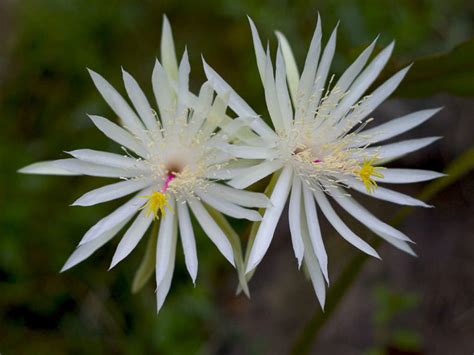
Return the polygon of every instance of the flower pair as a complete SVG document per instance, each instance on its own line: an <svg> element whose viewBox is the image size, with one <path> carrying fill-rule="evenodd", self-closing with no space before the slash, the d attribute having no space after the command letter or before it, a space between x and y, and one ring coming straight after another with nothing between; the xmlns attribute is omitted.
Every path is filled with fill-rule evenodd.
<svg viewBox="0 0 474 355"><path fill-rule="evenodd" d="M78 206L89 206L134 194L131 199L90 228L64 266L63 271L81 262L119 233L128 223L132 222L121 239L112 260L111 268L133 251L151 225L159 223L159 228L151 237L157 243L154 251L157 302L160 309L170 289L179 234L184 253L186 266L193 281L197 278L198 262L191 213L226 259L237 268L241 287L248 294L247 280L266 253L285 205L289 198L289 218L292 243L299 267L305 263L320 303L324 306L326 285L329 281L327 256L319 227L318 212L322 214L345 240L367 253L378 258L377 253L369 244L353 233L334 211L328 197L379 236L403 251L414 254L407 236L378 219L354 200L349 193L353 190L384 200L405 205L427 206L421 201L377 185L377 183L407 183L429 180L442 175L436 172L379 167L384 163L426 146L437 138L424 138L377 146L373 145L405 132L422 123L436 113L437 109L416 112L370 129L365 129L370 113L394 91L408 70L404 68L367 96L363 97L388 60L393 48L392 43L368 63L376 41L367 48L333 85L329 73L336 42L336 29L323 50L321 44L321 22L319 18L301 76L288 43L282 34L277 32L278 41L275 68L268 48L264 50L254 24L250 21L257 62L272 128L204 61L204 68L208 81L202 85L197 95L189 91L190 66L186 49L178 65L170 25L165 16L161 44L161 61L156 61L152 77L153 90L158 110L154 109L137 83L127 72L123 71L123 80L130 104L99 74L89 71L95 86L120 120L120 126L100 116L89 116L99 130L122 147L124 155L85 149L68 152L72 158L33 164L20 170L24 173L59 175L88 175L116 178L122 180L87 193L73 203ZM255 222L256 232L250 243L247 258L243 260L239 242L223 215ZM267 194L245 191L247 187L273 173ZM263 218L254 208L265 208ZM236 114L231 117L227 112L228 106Z"/></svg>

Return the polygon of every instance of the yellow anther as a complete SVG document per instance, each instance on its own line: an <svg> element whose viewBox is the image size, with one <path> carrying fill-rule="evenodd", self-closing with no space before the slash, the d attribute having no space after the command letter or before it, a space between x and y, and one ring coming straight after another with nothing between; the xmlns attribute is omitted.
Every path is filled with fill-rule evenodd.
<svg viewBox="0 0 474 355"><path fill-rule="evenodd" d="M381 167L375 167L372 165L377 158L373 158L370 160L365 160L362 166L356 173L364 184L367 190L367 192L371 193L377 188L377 184L373 177L382 178L385 176L377 170L384 169Z"/></svg>
<svg viewBox="0 0 474 355"><path fill-rule="evenodd" d="M158 212L161 212L161 216L165 216L166 212L166 206L170 211L171 208L164 193L155 191L150 195L142 197L148 199L147 203L141 208L146 210L147 217L153 214L154 219L159 219Z"/></svg>

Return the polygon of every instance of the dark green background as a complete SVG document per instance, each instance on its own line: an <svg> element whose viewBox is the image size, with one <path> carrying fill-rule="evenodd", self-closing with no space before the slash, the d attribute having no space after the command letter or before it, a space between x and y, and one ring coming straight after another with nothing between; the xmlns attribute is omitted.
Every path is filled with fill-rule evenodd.
<svg viewBox="0 0 474 355"><path fill-rule="evenodd" d="M251 354L284 353L310 313L319 306L302 272L297 274L286 225L282 229L250 288L255 292L251 301L233 295L237 277L203 234L198 234L199 272L196 288L187 275L180 247L172 289L162 311L157 317L153 282L135 296L130 293L133 275L143 253L145 242L113 271L107 271L117 239L69 272L57 273L87 228L121 202L113 202L89 208L67 206L83 193L101 185L104 180L90 177L51 177L18 175L15 170L34 161L66 157L64 151L80 148L119 150L93 127L85 113L113 116L91 83L86 66L102 74L122 92L121 65L135 76L147 93L151 94L151 73L159 48L163 13L169 15L179 55L188 46L192 68L192 88L197 89L204 79L200 58L201 53L258 111L266 115L246 15L252 16L263 38L270 38L275 49L274 28L283 31L292 43L298 62L302 63L314 28L317 11L321 13L326 40L332 27L341 20L333 72L338 75L373 38L380 34L380 46L397 39L394 56L382 78L404 64L415 61L415 65L396 95L405 99L389 101L379 112L381 120L413 110L443 105L447 107L434 122L417 131L418 135L445 135L445 139L435 147L401 161L402 165L442 170L447 163L472 144L472 104L468 96L473 94L473 48L472 41L474 9L470 1L371 0L359 1L125 1L102 1L26 0L0 2L0 354ZM403 227L418 243L419 260L384 247L385 263L373 262L315 349L321 353L385 353L389 347L417 353L463 353L472 351L473 317L472 262L472 205L474 193L471 175L435 201L438 210L417 212ZM354 251L325 229L329 245L331 277ZM425 296L454 287L457 292L427 300ZM389 216L394 209L378 203L381 215ZM415 193L420 190L419 184L408 191ZM468 42L449 54L456 45Z"/></svg>

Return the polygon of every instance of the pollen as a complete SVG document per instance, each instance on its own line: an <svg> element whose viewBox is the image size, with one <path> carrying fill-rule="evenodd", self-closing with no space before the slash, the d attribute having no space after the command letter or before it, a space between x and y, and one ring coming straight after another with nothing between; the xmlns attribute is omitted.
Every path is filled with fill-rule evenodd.
<svg viewBox="0 0 474 355"><path fill-rule="evenodd" d="M159 220L159 211L162 217L166 215L166 207L171 210L166 195L162 192L155 191L150 195L142 197L148 199L147 203L141 208L146 210L146 215L148 216L152 215L155 220Z"/></svg>
<svg viewBox="0 0 474 355"><path fill-rule="evenodd" d="M377 184L373 177L382 178L385 176L377 170L384 169L381 167L374 167L373 164L376 158L373 158L369 160L365 160L362 166L356 173L361 181L363 182L366 188L367 192L373 193L377 187Z"/></svg>

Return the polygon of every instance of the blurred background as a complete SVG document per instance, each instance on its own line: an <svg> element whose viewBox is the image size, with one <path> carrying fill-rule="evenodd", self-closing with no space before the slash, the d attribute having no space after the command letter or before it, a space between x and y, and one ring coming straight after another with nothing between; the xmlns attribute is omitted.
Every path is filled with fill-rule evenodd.
<svg viewBox="0 0 474 355"><path fill-rule="evenodd" d="M445 107L436 117L402 137L443 136L442 141L402 159L395 165L442 171L454 159L473 145L474 47L473 43L474 3L467 0L312 1L266 0L153 1L111 0L96 1L30 0L0 0L0 354L289 354L297 336L313 316L321 312L311 285L297 268L291 246L287 221L281 220L275 240L250 284L252 300L235 296L236 274L202 233L198 233L199 273L196 288L187 274L180 246L172 288L161 313L157 316L153 281L133 296L129 289L145 248L145 242L111 272L107 271L118 237L73 270L59 274L59 270L86 230L121 202L112 202L88 208L68 207L78 196L104 183L102 179L90 177L57 177L17 175L18 168L36 161L66 157L64 151L82 148L116 151L120 148L101 135L85 114L90 113L114 117L91 83L86 66L102 74L122 93L121 65L134 75L151 98L151 73L159 48L163 13L171 20L178 54L188 46L192 68L192 85L195 89L205 80L200 60L201 53L257 111L266 114L246 14L253 17L264 40L268 38L275 50L274 28L286 33L301 66L315 25L317 10L322 14L325 42L337 21L341 20L333 72L337 75L380 33L380 47L396 39L395 54L381 77L386 77L404 64L415 63L403 85L372 115L380 122L423 108ZM417 259L384 245L379 249L384 261L369 260L311 346L311 354L471 354L474 350L474 173L469 173L433 198L434 209L412 211L399 227L416 241ZM323 232L329 255L330 278L335 281L347 262L359 253L323 222ZM366 205L388 221L399 207L370 200ZM416 184L399 189L415 196L421 192L424 184ZM245 225L234 224L245 238ZM347 219L364 237L364 231Z"/></svg>

